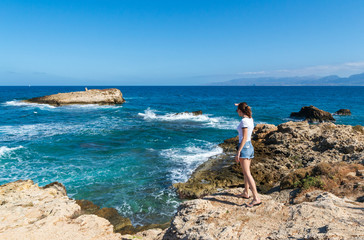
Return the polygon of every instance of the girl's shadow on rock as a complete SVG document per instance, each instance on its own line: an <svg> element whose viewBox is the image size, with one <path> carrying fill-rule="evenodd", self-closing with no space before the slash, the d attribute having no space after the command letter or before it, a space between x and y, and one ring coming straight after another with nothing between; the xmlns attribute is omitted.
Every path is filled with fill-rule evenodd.
<svg viewBox="0 0 364 240"><path fill-rule="evenodd" d="M240 195L237 195L229 193L215 193L217 194L212 194L212 195L208 197L204 197L203 199L211 201L219 202L221 203L230 205L235 206L247 206L247 204L244 204L240 205L234 202L229 201L216 198L213 196L227 196L231 197L240 198L242 198L238 196Z"/></svg>

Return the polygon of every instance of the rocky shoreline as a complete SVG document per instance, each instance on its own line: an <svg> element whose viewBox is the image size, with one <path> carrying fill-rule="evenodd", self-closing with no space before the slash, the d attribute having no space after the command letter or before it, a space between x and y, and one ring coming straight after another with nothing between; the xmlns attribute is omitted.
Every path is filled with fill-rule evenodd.
<svg viewBox="0 0 364 240"><path fill-rule="evenodd" d="M364 127L358 126L336 125L332 123L311 124L304 122L287 122L276 126L268 124L257 124L253 137L253 144L255 148L255 157L252 163L252 174L256 180L263 204L253 208L247 208L248 199L239 198L244 182L240 169L234 160L235 148L238 141L236 137L224 141L220 146L224 151L221 155L215 156L197 168L187 182L175 184L176 190L182 198L196 199L186 201L180 205L171 223L135 228L130 224L130 220L123 218L112 208L101 208L86 200L73 200L68 198L64 186L56 182L41 188L29 180L10 183L0 186L0 239L148 239L152 240L185 239L364 239L364 233L364 148Z"/></svg>
<svg viewBox="0 0 364 240"><path fill-rule="evenodd" d="M252 161L251 171L256 181L258 189L261 193L266 193L279 184L281 179L290 173L298 169L310 166L314 166L320 163L333 163L340 162L364 164L364 128L360 126L337 125L333 123L310 124L306 121L301 122L287 122L276 126L269 124L258 124L255 129L252 140L255 151L255 157ZM212 158L198 167L187 182L174 184L174 186L181 197L190 199L203 197L205 195L214 193L221 189L242 186L243 182L243 177L239 165L235 163L234 159L235 149L238 143L238 137L225 140L220 146L224 150L223 154Z"/></svg>

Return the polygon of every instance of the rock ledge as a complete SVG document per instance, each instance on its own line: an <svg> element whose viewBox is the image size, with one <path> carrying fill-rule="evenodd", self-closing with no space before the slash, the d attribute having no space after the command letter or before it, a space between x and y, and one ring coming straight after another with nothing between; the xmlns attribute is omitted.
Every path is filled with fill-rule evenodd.
<svg viewBox="0 0 364 240"><path fill-rule="evenodd" d="M33 103L49 104L51 105L58 106L74 104L99 104L103 105L112 104L121 104L125 102L122 94L120 90L115 88L110 89L105 89L101 90L97 89L93 89L84 91L65 93L60 93L41 97L31 98L33 99L24 100L24 102Z"/></svg>

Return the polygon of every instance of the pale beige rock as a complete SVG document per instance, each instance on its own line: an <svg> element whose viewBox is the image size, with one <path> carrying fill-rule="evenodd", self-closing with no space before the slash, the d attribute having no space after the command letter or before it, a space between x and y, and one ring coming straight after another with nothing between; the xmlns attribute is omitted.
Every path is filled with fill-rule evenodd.
<svg viewBox="0 0 364 240"><path fill-rule="evenodd" d="M162 240L167 230L157 229L150 229L145 231L139 232L134 235L126 234L128 235L122 235L122 240L127 240L131 239L135 240L137 239L150 240Z"/></svg>
<svg viewBox="0 0 364 240"><path fill-rule="evenodd" d="M84 91L65 93L61 93L40 97L33 98L25 101L25 102L36 103L48 104L57 106L73 104L121 104L125 102L122 94L120 90L115 88L110 89L105 89L101 90L97 89L93 89Z"/></svg>
<svg viewBox="0 0 364 240"><path fill-rule="evenodd" d="M364 226L363 228L364 216L363 211L364 207L364 203L355 202L344 198L339 198L331 194L326 192L319 194L313 202L306 202L295 205L285 205L275 201L269 196L265 195L261 195L262 205L251 208L245 206L251 201L237 197L244 189L231 189L204 198L188 201L182 204L179 208L169 228L163 238L164 240L187 239L229 239L233 240L240 239L364 239Z"/></svg>
<svg viewBox="0 0 364 240"><path fill-rule="evenodd" d="M356 163L364 163L364 134L356 131L349 125L337 125L333 123L322 123L315 125L310 125L306 121L302 122L288 122L278 125L278 130L272 133L264 139L266 146L273 152L280 153L287 157L282 160L292 160L302 162L303 166L315 165L321 162L335 162L344 161Z"/></svg>
<svg viewBox="0 0 364 240"><path fill-rule="evenodd" d="M269 133L277 130L277 127L275 125L271 124L257 124L254 129L254 135L252 136L254 140L262 139Z"/></svg>
<svg viewBox="0 0 364 240"><path fill-rule="evenodd" d="M95 215L80 215L80 206L73 200L68 198L65 192L63 185L56 184L43 188L39 187L30 180L26 181L17 181L0 186L0 239L15 240L31 240L70 239L74 240L95 239L116 240L121 238L120 234L113 233L113 227L106 219L98 217Z"/></svg>

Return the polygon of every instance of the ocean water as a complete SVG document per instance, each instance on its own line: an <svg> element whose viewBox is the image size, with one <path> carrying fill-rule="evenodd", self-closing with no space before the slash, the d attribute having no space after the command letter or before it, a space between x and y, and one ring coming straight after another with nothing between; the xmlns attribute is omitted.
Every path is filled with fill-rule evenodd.
<svg viewBox="0 0 364 240"><path fill-rule="evenodd" d="M130 218L135 226L151 223L163 223L170 220L181 201L170 186L174 183L186 181L195 168L209 158L222 152L217 145L227 138L234 137L237 133L235 129L239 121L234 103L245 101L252 107L255 123L264 123L279 124L289 120L290 112L299 111L302 106L312 105L332 113L341 108L349 108L352 112L352 116L336 116L337 124L364 125L364 87L129 87L119 87L127 101L121 106L78 105L55 107L47 105L22 103L21 100L61 92L82 91L85 87L35 87L0 87L0 184L21 179L30 179L42 186L57 180L66 186L70 197L77 199L88 199L103 207L114 207L123 215ZM176 112L203 110L203 116L194 116L190 114L174 115ZM89 89L110 87L88 87Z"/></svg>

